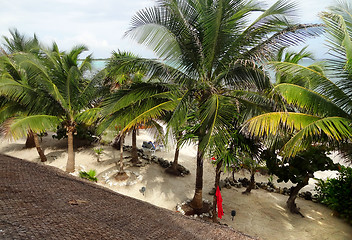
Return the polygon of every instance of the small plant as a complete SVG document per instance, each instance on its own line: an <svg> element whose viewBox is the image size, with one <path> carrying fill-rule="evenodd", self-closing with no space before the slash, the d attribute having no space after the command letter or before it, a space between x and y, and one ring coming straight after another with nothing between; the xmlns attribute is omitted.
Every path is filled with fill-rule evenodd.
<svg viewBox="0 0 352 240"><path fill-rule="evenodd" d="M100 157L103 153L104 149L101 147L99 148L92 149L94 150L94 151L97 155L97 162L100 162Z"/></svg>
<svg viewBox="0 0 352 240"><path fill-rule="evenodd" d="M273 183L273 174L270 174L269 178L268 176L268 181L269 183Z"/></svg>
<svg viewBox="0 0 352 240"><path fill-rule="evenodd" d="M317 193L318 201L326 205L333 210L339 213L341 217L346 218L351 225L352 223L352 168L349 167L339 166L339 177L325 180L318 180L316 188Z"/></svg>
<svg viewBox="0 0 352 240"><path fill-rule="evenodd" d="M79 174L80 177L94 182L97 182L96 172L95 170L89 170L88 172L84 171L80 171Z"/></svg>

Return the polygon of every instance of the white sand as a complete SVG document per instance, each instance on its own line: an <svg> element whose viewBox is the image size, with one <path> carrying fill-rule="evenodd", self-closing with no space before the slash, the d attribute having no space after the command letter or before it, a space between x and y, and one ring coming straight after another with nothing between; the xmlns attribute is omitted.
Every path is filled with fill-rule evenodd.
<svg viewBox="0 0 352 240"><path fill-rule="evenodd" d="M289 213L285 207L287 196L268 192L261 189L253 190L249 196L241 194L244 189L230 188L222 190L224 214L221 222L247 234L265 239L314 239L318 240L327 239L352 239L352 227L340 219L332 215L332 211L322 205L301 199L295 200L306 218ZM181 177L176 177L165 174L164 169L155 163L139 168L126 166L126 170L137 174L138 178L134 178L133 184L126 186L121 186L114 180L106 182L105 178L111 176L116 169L115 162L119 162L119 151L113 149L109 146L103 146L104 152L99 163L96 160L96 155L92 148L82 148L76 151L76 170L88 170L95 169L99 180L98 184L128 196L142 200L158 206L175 211L175 205L193 197L195 182L195 165L196 148L192 146L186 146L180 151L179 162L192 172L189 176ZM67 153L65 140L57 141L48 136L43 138L42 144L49 162L44 163L64 170L66 165ZM0 138L0 153L40 163L36 149L23 149L25 139L13 142ZM215 168L205 159L204 168L204 183L203 198L212 201L212 197L207 193L213 188ZM174 153L171 148L169 151L157 151L156 155L172 161ZM153 140L146 132L141 131L137 139L138 146L142 146L142 141ZM230 211L234 209L238 212L235 219L231 221ZM319 177L334 176L333 172L319 173ZM257 181L267 181L267 176L258 175L256 177ZM313 189L315 185L311 184L302 190ZM131 145L130 137L126 137L126 145ZM144 196L140 191L141 187L147 188ZM237 177L244 177L243 173L237 173ZM228 176L226 172L221 178ZM291 184L282 184L288 186Z"/></svg>

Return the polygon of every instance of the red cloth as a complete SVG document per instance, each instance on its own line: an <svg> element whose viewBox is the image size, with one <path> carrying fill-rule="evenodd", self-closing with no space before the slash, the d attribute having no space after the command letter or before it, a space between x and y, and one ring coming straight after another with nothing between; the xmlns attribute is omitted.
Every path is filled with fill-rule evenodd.
<svg viewBox="0 0 352 240"><path fill-rule="evenodd" d="M218 211L218 217L221 219L224 214L223 211L222 203L223 201L219 187L219 185L216 190L217 205Z"/></svg>

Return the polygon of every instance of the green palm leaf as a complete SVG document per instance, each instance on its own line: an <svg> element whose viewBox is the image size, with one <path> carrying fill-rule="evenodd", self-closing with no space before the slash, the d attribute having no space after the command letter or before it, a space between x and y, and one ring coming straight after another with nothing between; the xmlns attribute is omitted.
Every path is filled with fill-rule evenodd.
<svg viewBox="0 0 352 240"><path fill-rule="evenodd" d="M257 116L250 119L243 126L253 135L260 137L274 136L279 134L279 132L283 129L287 130L289 133L293 133L295 130L299 130L322 118L315 116L301 113L285 112L271 112L273 113L268 113Z"/></svg>
<svg viewBox="0 0 352 240"><path fill-rule="evenodd" d="M301 108L311 113L316 114L323 117L326 116L339 116L347 118L349 117L349 114L345 112L329 99L324 96L306 88L299 86L291 84L283 83L285 84L280 84L275 87L273 91L279 91L286 100L288 104L292 104Z"/></svg>
<svg viewBox="0 0 352 240"><path fill-rule="evenodd" d="M298 64L293 63L281 62L270 62L281 72L286 72L291 75L298 75L305 76L309 81L310 89L314 90L318 93L323 95L328 98L332 101L339 107L343 109L350 109L350 106L352 106L352 101L341 88L322 73L313 68L302 66Z"/></svg>
<svg viewBox="0 0 352 240"><path fill-rule="evenodd" d="M7 134L5 135L9 135L15 139L17 139L27 135L28 130L30 129L34 132L43 132L49 130L55 130L59 123L60 123L60 119L59 118L55 116L43 115L33 115L35 116L17 117L19 118L10 119L5 125L5 130Z"/></svg>
<svg viewBox="0 0 352 240"><path fill-rule="evenodd" d="M352 132L351 124L352 120L344 118L338 117L328 117L313 122L303 128L299 131L286 143L282 149L283 155L289 157L294 157L298 152L303 150L307 148L312 142L320 142L319 138L323 136L327 136L330 141L340 141L351 140Z"/></svg>

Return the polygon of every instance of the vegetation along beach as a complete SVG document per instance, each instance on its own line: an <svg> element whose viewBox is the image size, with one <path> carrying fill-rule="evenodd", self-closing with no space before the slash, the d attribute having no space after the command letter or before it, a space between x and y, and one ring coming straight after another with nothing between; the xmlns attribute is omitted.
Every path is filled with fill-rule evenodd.
<svg viewBox="0 0 352 240"><path fill-rule="evenodd" d="M275 2L236 0L162 0L150 2L148 6L135 12L123 36L150 51L149 57L115 46L108 58L93 55L83 41L71 45L69 50L61 48L59 43L42 41L40 32L25 34L17 26L1 37L0 45L0 155L1 180L0 239L49 239L62 237L69 239L258 239L352 239L352 5L350 1L337 1L318 13L317 23L300 22L297 1L279 0ZM319 38L325 45L319 52L311 51L308 43ZM39 179L48 179L58 183L54 190L47 183L39 184ZM42 198L39 191L47 191L48 199Z"/></svg>

